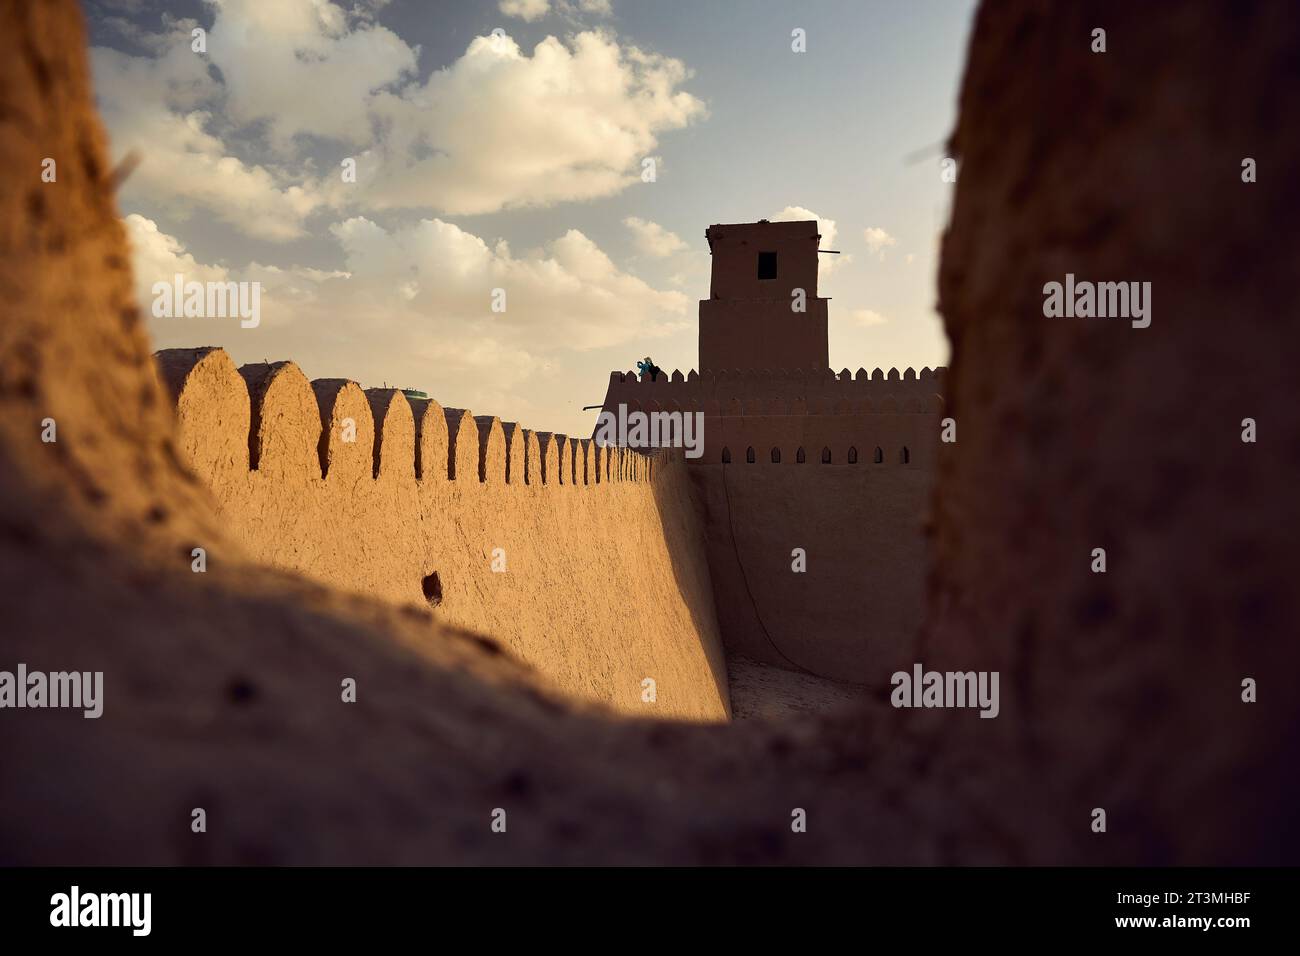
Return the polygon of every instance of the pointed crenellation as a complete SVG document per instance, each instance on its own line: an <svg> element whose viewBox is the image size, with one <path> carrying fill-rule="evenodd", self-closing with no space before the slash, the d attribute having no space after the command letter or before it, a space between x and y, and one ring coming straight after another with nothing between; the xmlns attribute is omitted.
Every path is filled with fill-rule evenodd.
<svg viewBox="0 0 1300 956"><path fill-rule="evenodd" d="M555 485L559 483L557 458L558 454L555 438L552 432L537 432L536 434L540 463L539 472L541 485Z"/></svg>
<svg viewBox="0 0 1300 956"><path fill-rule="evenodd" d="M601 446L561 434L532 432L517 423L441 406L432 399L411 398L391 387L365 390L348 379L321 379L309 383L292 362L254 364L236 370L220 348L158 352L158 372L176 401L183 452L204 475L233 477L251 467L261 475L317 477L335 483L372 480L467 481L474 484L585 487L616 482L652 483L668 451ZM790 400L740 391L723 399L630 398L630 406L650 412L694 413L727 419L726 431L738 430L726 443L748 460L748 447L765 463L806 430L809 439L798 444L831 450L834 464L847 463L878 429L915 435L910 425L858 418L939 414L945 406L940 392L915 390L939 385L943 368L873 373L890 391L864 394L853 389L865 372L796 371L785 378L775 372L726 370L722 382L801 382L809 389ZM929 461L920 437L908 442L911 463ZM718 449L709 446L703 462L714 462Z"/></svg>
<svg viewBox="0 0 1300 956"><path fill-rule="evenodd" d="M447 423L449 447L448 466L448 476L450 480L463 482L472 481L479 473L479 439L478 428L471 413L467 409L453 408L445 408L444 413Z"/></svg>
<svg viewBox="0 0 1300 956"><path fill-rule="evenodd" d="M415 464L417 479L422 482L440 483L449 479L449 440L445 411L435 399L410 399L415 427Z"/></svg>
<svg viewBox="0 0 1300 956"><path fill-rule="evenodd" d="M521 486L526 484L525 446L524 429L516 422L503 422L502 427L505 439L506 457L506 483L515 486Z"/></svg>
<svg viewBox="0 0 1300 956"><path fill-rule="evenodd" d="M555 472L557 484L561 486L568 486L571 482L568 441L568 436L556 433L554 439L556 452L555 457Z"/></svg>
<svg viewBox="0 0 1300 956"><path fill-rule="evenodd" d="M484 484L504 484L506 477L506 450L504 433L500 419L495 416L475 416L474 420L477 428L478 441L477 473L480 482Z"/></svg>
<svg viewBox="0 0 1300 956"><path fill-rule="evenodd" d="M227 353L221 348L162 350L155 355L162 378L175 403L178 429L178 444L181 455L194 471L215 481L224 482L246 474L249 469L251 413L248 388Z"/></svg>
<svg viewBox="0 0 1300 956"><path fill-rule="evenodd" d="M524 432L525 454L525 483L531 486L541 486L543 476L540 453L540 444L538 440L537 433L526 428Z"/></svg>
<svg viewBox="0 0 1300 956"><path fill-rule="evenodd" d="M319 408L310 383L294 362L282 361L273 363L260 363L241 366L238 371L246 384L250 402L249 450L250 468L266 478L295 480L307 476L322 477L318 447L321 433Z"/></svg>
<svg viewBox="0 0 1300 956"><path fill-rule="evenodd" d="M401 391L391 388L374 388L364 390L370 406L375 429L373 452L373 477L377 479L415 480L416 443L414 415L409 401Z"/></svg>
<svg viewBox="0 0 1300 956"><path fill-rule="evenodd" d="M278 481L318 480L355 487L356 481L414 481L422 485L453 481L482 485L589 487L616 482L651 482L656 471L656 457L670 452L599 446L592 439L576 439L562 434L533 432L516 423L453 408L388 387L365 389L347 378L324 378L309 382L294 362L256 363L236 369L224 349L166 349L155 354L159 376L175 402L181 454L202 477L215 484L229 485L252 472ZM696 398L685 404L648 397L643 406L653 411L695 412L701 408ZM756 418L769 410L766 403L754 399L746 413ZM732 398L728 405L739 409L740 399Z"/></svg>
<svg viewBox="0 0 1300 956"><path fill-rule="evenodd" d="M369 402L360 386L348 379L318 379L310 382L319 410L320 428L317 448L322 478L339 482L353 482L362 477L373 477L373 459L375 439L375 428Z"/></svg>

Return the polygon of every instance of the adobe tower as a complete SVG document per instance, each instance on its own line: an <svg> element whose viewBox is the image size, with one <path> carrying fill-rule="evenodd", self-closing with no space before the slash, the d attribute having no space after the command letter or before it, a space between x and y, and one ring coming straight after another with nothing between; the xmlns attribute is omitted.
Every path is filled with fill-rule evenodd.
<svg viewBox="0 0 1300 956"><path fill-rule="evenodd" d="M762 222L710 226L706 232L713 258L710 297L700 302L699 371L611 372L601 412L701 416L702 455L685 460L702 505L706 553L720 633L729 660L744 659L842 681L865 681L894 667L911 667L912 637L924 610L925 523L938 456L945 369L831 370L828 349L828 299L817 297L818 222ZM808 562L801 572L791 564L801 554ZM650 436L629 446L649 450Z"/></svg>
<svg viewBox="0 0 1300 956"><path fill-rule="evenodd" d="M817 297L818 247L820 237L816 220L773 223L763 219L757 223L712 225L706 231L712 257L710 298L699 302L699 368L704 369L783 369L824 370L828 368L827 299Z"/></svg>

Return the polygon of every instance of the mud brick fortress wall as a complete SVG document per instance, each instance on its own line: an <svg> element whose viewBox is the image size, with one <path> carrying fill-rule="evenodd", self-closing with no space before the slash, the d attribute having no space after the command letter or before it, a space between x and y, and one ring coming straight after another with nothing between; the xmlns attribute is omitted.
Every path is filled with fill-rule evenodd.
<svg viewBox="0 0 1300 956"><path fill-rule="evenodd" d="M703 413L703 454L688 466L703 507L706 544L721 633L728 652L837 680L862 681L893 665L909 666L924 609L925 530L938 454L946 369L833 371L827 367L826 299L817 297L817 222L712 225L707 232L713 258L711 298L700 302L700 357L716 369L651 373L611 372L603 410ZM802 549L807 567L799 574L792 570L794 548ZM804 293L808 311L792 309L795 290ZM814 362L807 369L778 364L791 361ZM740 364L749 361L774 363L756 368Z"/></svg>
<svg viewBox="0 0 1300 956"><path fill-rule="evenodd" d="M690 502L690 486L679 458L598 446L406 396L394 389L369 389L343 379L308 380L291 361L235 367L222 349L163 350L156 359L177 406L181 455L213 490L221 518L252 557L337 587L406 605L436 605L439 617L451 624L491 634L567 693L629 711L643 710L642 679L656 681L656 712L682 717L724 718L730 706L701 538Z"/></svg>
<svg viewBox="0 0 1300 956"><path fill-rule="evenodd" d="M253 558L336 587L403 605L434 606L447 623L494 635L568 694L642 712L642 680L654 678L659 714L718 719L730 713L724 651L838 680L862 681L889 663L903 666L922 619L924 528L937 452L944 370L732 371L610 376L605 409L703 412L703 457L691 461L678 450L620 448L543 432L342 379L308 380L291 361L236 367L219 348L160 351L157 363L176 403L182 455L214 493L222 519ZM729 294L701 304L701 355L762 359L791 354L825 362L826 323L791 310L785 286L805 280L816 303L816 223L711 226L715 295ZM757 250L775 245L777 283L747 288ZM757 340L738 325L752 319L766 330ZM792 573L795 548L804 549L806 571ZM747 350L728 351L727 337Z"/></svg>

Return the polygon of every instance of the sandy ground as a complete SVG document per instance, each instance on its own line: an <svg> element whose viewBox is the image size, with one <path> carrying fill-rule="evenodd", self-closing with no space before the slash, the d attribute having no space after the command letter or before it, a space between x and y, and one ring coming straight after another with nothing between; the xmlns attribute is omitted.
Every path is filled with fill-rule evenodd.
<svg viewBox="0 0 1300 956"><path fill-rule="evenodd" d="M800 673L755 661L733 654L728 656L728 673L733 719L740 720L759 718L768 720L786 718L800 714L829 713L862 704L868 693L866 688Z"/></svg>

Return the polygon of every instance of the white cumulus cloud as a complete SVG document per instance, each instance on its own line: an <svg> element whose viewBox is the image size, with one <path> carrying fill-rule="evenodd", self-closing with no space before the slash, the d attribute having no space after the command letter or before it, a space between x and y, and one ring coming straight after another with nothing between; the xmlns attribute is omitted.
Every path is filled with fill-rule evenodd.
<svg viewBox="0 0 1300 956"><path fill-rule="evenodd" d="M674 253L685 249L688 245L678 235L666 229L657 223L636 217L627 217L622 222L632 232L636 248L643 254L658 258L666 257Z"/></svg>
<svg viewBox="0 0 1300 956"><path fill-rule="evenodd" d="M375 92L393 86L416 69L416 51L389 29L348 14L335 3L301 0L220 0L208 39L208 57L220 69L224 84L226 118L240 126L263 122L270 142L279 152L288 153L294 136L307 135L357 145L367 145L371 136L369 110Z"/></svg>
<svg viewBox="0 0 1300 956"><path fill-rule="evenodd" d="M191 53L187 41L184 46L173 45L157 59L138 58L101 48L91 51L100 111L110 131L113 152L118 157L135 150L142 160L118 196L126 206L143 197L181 221L201 211L258 238L280 241L301 236L303 219L321 202L316 188L296 171L287 172L240 160L208 129L213 114L199 107L217 91L200 58Z"/></svg>
<svg viewBox="0 0 1300 956"><path fill-rule="evenodd" d="M506 16L517 17L529 22L535 21L545 16L549 11L549 0L500 0L498 7L501 13Z"/></svg>
<svg viewBox="0 0 1300 956"><path fill-rule="evenodd" d="M837 235L837 224L835 220L823 217L805 207L797 206L788 206L769 218L773 222L816 220L821 238L818 248L827 249L834 249ZM845 253L838 255L819 255L819 278L825 278L852 260L852 255Z"/></svg>
<svg viewBox="0 0 1300 956"><path fill-rule="evenodd" d="M354 217L330 229L345 250L349 282L365 290L368 301L411 309L449 328L489 326L498 334L531 347L583 350L617 344L635 338L655 337L680 328L687 318L688 300L681 292L656 290L637 277L618 269L604 252L583 233L572 228L540 249L516 256L505 242L491 243L441 219L424 220L390 231L363 217ZM490 309L494 289L505 290L506 310L497 314ZM404 283L408 291L399 302L395 290Z"/></svg>
<svg viewBox="0 0 1300 956"><path fill-rule="evenodd" d="M154 221L137 214L130 214L124 220L132 253L137 295L141 305L147 304L151 297L150 289L155 282L162 281L171 282L177 273L184 275L187 281L226 281L229 277L228 270L220 265L199 264L178 239L161 231Z"/></svg>
<svg viewBox="0 0 1300 956"><path fill-rule="evenodd" d="M641 159L653 153L661 133L683 127L705 115L704 103L680 88L690 75L682 61L625 46L603 32L583 31L566 42L548 36L527 53L509 36L475 38L460 59L430 75L426 83L376 95L372 111L380 136L358 164L373 174L360 176L357 201L362 209L429 208L449 216L487 213L510 207L551 205L563 201L603 198L640 182Z"/></svg>
<svg viewBox="0 0 1300 956"><path fill-rule="evenodd" d="M499 0L498 8L503 15L520 18L528 22L540 20L552 11L573 18L586 14L597 16L609 16L612 12L611 0L554 0L554 4L549 0Z"/></svg>
<svg viewBox="0 0 1300 956"><path fill-rule="evenodd" d="M136 38L149 52L138 57L101 47L92 51L97 97L117 155L137 148L144 160L121 196L128 208L138 198L179 221L203 212L260 239L287 240L303 236L306 218L324 209L367 215L386 210L427 210L439 215L463 215L611 196L640 182L641 161L656 154L660 136L705 117L705 104L683 88L692 74L683 62L622 43L605 30L580 30L562 40L550 35L526 52L507 35L477 37L457 59L417 80L418 49L375 21L369 6L354 4L348 9L326 0L221 0L208 34L206 55L190 51L190 21L167 20L165 31ZM343 183L338 163L343 157L356 159L357 182ZM573 8L599 13L605 6L597 1Z"/></svg>
<svg viewBox="0 0 1300 956"><path fill-rule="evenodd" d="M133 214L125 220L132 248L139 301L157 348L217 345L227 349L237 363L292 358L312 377L345 376L367 385L429 386L440 401L519 421L536 428L572 428L590 399L587 388L601 388L608 372L598 350L618 345L642 355L648 343L690 328L689 298L678 290L663 291L622 270L587 236L573 228L539 248L517 256L504 241L489 242L441 219L428 219L389 230L363 217L354 217L331 228L345 252L346 269L334 271L252 264L239 268L198 262L180 241L145 217ZM152 283L171 280L179 272L189 281L256 281L262 283L261 324L253 330L219 319L151 317ZM491 310L494 289L506 292L506 311ZM576 382L582 390L581 401L569 400Z"/></svg>
<svg viewBox="0 0 1300 956"><path fill-rule="evenodd" d="M875 311L868 309L855 309L850 314L851 319L857 326L868 327L883 325L888 321L886 317Z"/></svg>
<svg viewBox="0 0 1300 956"><path fill-rule="evenodd" d="M183 282L256 282L261 285L261 315L270 319L266 327L278 332L325 305L323 297L329 281L348 277L347 272L295 267L286 268L253 262L239 269L197 261L180 240L162 231L155 221L138 214L130 214L123 220L131 250L137 301L144 315L148 316L156 347L163 348L226 343L219 341L224 335L242 343L249 343L250 332L233 323L224 323L219 319L152 317L153 285L159 282L172 284L177 273L183 277Z"/></svg>
<svg viewBox="0 0 1300 956"><path fill-rule="evenodd" d="M879 227L870 227L864 230L864 239L869 250L873 254L877 254L882 262L885 257L885 250L889 247L896 245L897 239Z"/></svg>

